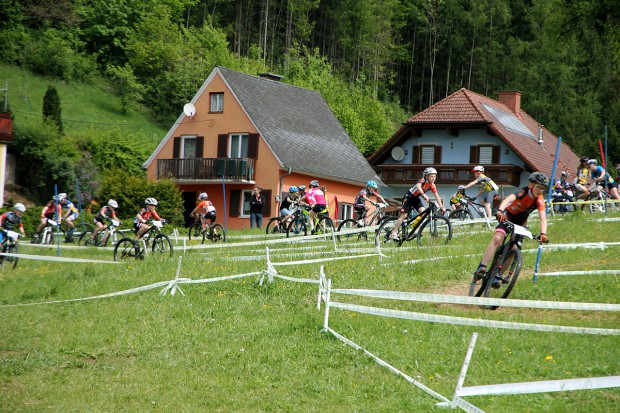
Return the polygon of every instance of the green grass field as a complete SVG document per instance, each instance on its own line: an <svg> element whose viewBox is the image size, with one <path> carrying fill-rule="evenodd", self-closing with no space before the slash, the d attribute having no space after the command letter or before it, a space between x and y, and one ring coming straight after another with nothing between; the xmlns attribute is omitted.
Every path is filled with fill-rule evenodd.
<svg viewBox="0 0 620 413"><path fill-rule="evenodd" d="M179 411L184 412L438 412L435 399L321 329L324 313L317 310L317 285L281 280L258 286L258 276L213 283L181 284L183 294L161 296L158 289L123 296L78 302L11 307L7 305L89 297L174 279L181 248L177 248L174 258L153 257L115 265L20 260L16 270L0 270L0 411L13 412ZM331 309L329 327L451 400L472 332L480 333L465 384L472 385L620 375L620 337L466 327L378 317ZM490 231L456 236L448 246L431 249L407 245L384 261L374 257L327 262L322 265L334 288L357 288L466 295L471 275L491 235ZM474 318L586 327L620 328L617 313L503 308L492 311L473 306L404 302L333 294L332 300L388 308ZM510 298L586 302L620 303L620 280L616 275L541 277L536 285L531 282L536 254L526 251L520 279ZM620 390L614 389L471 398L465 399L488 412L617 412ZM195 280L266 270L265 246L234 247L240 233L231 232L225 249L189 250L183 257L180 276ZM544 251L540 271L620 269L619 246L605 248ZM550 223L551 244L617 241L620 222L598 222L589 216L577 215ZM335 256L327 241L302 244L270 244L271 261L276 262ZM289 277L318 279L320 263L277 267L279 273ZM112 260L112 250L62 249L62 256ZM22 241L21 253L56 256L56 251L33 247ZM452 255L452 259L403 264L407 260ZM536 249L536 242L528 241L523 249Z"/></svg>

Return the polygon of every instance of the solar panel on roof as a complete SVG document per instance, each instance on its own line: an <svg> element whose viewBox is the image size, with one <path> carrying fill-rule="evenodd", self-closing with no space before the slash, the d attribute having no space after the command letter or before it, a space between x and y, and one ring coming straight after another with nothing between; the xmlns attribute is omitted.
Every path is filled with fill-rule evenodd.
<svg viewBox="0 0 620 413"><path fill-rule="evenodd" d="M536 136L514 115L497 109L487 105L483 104L484 107L504 126L511 131L519 133L527 136L533 139L536 139Z"/></svg>

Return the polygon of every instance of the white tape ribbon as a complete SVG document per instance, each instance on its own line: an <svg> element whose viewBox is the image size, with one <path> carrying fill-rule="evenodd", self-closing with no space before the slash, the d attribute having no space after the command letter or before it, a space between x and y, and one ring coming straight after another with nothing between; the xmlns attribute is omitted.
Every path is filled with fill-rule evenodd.
<svg viewBox="0 0 620 413"><path fill-rule="evenodd" d="M509 383L488 385L465 387L461 388L458 392L458 397L484 395L502 395L525 394L549 392L568 391L605 388L620 387L620 376L608 376L604 377L597 377L557 380L530 382Z"/></svg>

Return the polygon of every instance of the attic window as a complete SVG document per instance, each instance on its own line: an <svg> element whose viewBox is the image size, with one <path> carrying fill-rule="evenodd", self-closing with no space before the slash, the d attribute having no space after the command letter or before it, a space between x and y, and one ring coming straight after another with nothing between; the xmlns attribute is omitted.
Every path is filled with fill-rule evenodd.
<svg viewBox="0 0 620 413"><path fill-rule="evenodd" d="M211 93L210 96L210 112L213 113L219 113L223 112L223 100L224 94L222 93Z"/></svg>
<svg viewBox="0 0 620 413"><path fill-rule="evenodd" d="M504 112L487 105L483 104L484 107L505 127L509 130L529 137L536 140L537 139L533 133L515 116L512 114Z"/></svg>

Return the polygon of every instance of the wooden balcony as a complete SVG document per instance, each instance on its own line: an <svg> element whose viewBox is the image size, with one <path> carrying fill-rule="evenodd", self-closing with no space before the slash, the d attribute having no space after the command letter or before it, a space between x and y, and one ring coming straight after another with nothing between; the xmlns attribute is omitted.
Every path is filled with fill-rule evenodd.
<svg viewBox="0 0 620 413"><path fill-rule="evenodd" d="M249 183L253 184L254 165L255 159L249 158L188 158L184 159L161 159L157 160L157 178L169 178L178 181L199 181L204 182L225 180L230 182L243 183Z"/></svg>
<svg viewBox="0 0 620 413"><path fill-rule="evenodd" d="M438 171L438 176L437 180L439 184L453 184L457 185L466 184L474 180L475 176L471 171L475 164L455 164L427 165L415 164L401 165L388 164L384 165L375 166L375 169L383 181L388 185L411 184L420 179L425 168L432 166ZM499 185L508 185L518 187L520 183L520 179L523 168L515 165L505 165L493 164L491 165L484 165L486 175L492 178L495 183Z"/></svg>

